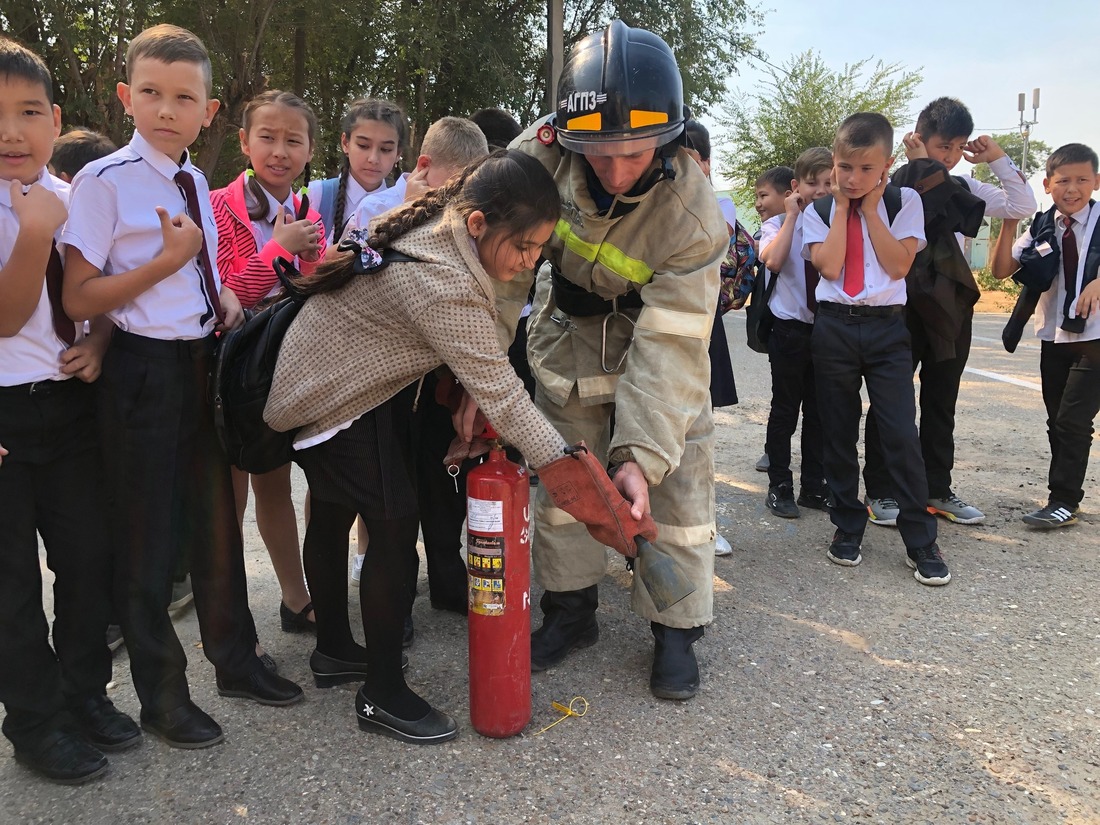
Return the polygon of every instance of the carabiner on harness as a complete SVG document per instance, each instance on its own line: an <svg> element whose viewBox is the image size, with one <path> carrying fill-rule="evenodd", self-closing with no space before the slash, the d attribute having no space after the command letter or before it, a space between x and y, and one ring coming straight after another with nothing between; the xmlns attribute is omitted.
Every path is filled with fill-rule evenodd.
<svg viewBox="0 0 1100 825"><path fill-rule="evenodd" d="M634 338L635 323L630 317L619 311L618 306L618 298L611 298L612 306L612 311L605 316L602 325L601 352L601 367L606 374L613 374L618 372L624 362ZM617 362L612 367L608 367L607 360L607 340L608 324L617 318L624 320L630 325L630 335Z"/></svg>

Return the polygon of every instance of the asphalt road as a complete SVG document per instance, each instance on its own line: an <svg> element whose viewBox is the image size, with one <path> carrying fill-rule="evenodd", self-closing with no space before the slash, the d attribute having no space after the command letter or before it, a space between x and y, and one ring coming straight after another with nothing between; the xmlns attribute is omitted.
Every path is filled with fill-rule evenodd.
<svg viewBox="0 0 1100 825"><path fill-rule="evenodd" d="M742 403L718 412L718 520L737 551L716 563L716 619L698 648L704 684L697 698L683 703L656 700L649 694L650 630L628 610L627 576L617 558L601 588L601 642L533 679L534 719L521 736L499 741L482 738L469 727L465 621L416 602L417 633L408 678L415 689L460 719L460 737L444 746L415 747L359 732L353 714L354 686L319 691L308 682L309 639L278 630L278 589L249 510L246 539L251 601L262 640L285 674L307 686L306 702L284 710L216 697L212 667L202 657L193 612L181 615L176 627L190 653L193 696L227 731L224 745L197 753L172 750L153 739L112 759L106 778L76 789L42 783L15 763L6 740L0 741L0 823L776 823L865 821L887 823L1087 823L1100 821L1100 602L1098 598L1098 473L1090 470L1081 525L1052 533L1031 532L1018 519L1045 499L1047 452L1035 343L1026 341L1012 357L999 348L1003 316L980 316L959 407L955 490L989 515L985 525L966 527L941 522L941 543L954 577L947 588L923 588L906 569L897 531L869 526L859 568L838 568L823 557L832 530L825 515L810 511L794 522L774 518L762 507L767 478L752 468L762 450L769 395L766 359L744 348L743 318L733 313L726 321ZM136 717L138 708L123 654L116 661L112 699ZM536 733L558 717L549 702L587 697L589 713Z"/></svg>

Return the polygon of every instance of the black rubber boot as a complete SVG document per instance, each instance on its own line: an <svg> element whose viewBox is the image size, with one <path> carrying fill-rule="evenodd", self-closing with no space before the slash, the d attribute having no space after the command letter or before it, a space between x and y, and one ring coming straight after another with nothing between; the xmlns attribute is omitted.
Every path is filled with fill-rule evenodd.
<svg viewBox="0 0 1100 825"><path fill-rule="evenodd" d="M651 621L651 629L655 639L654 658L651 675L651 692L659 698L681 700L692 698L699 688L700 680L698 664L692 648L693 643L703 637L705 628L701 626L683 629L673 628Z"/></svg>
<svg viewBox="0 0 1100 825"><path fill-rule="evenodd" d="M545 591L539 603L544 615L543 625L531 635L531 668L534 673L558 665L572 651L593 645L598 640L599 632L595 614L598 603L598 585L593 585L580 590L555 592Z"/></svg>

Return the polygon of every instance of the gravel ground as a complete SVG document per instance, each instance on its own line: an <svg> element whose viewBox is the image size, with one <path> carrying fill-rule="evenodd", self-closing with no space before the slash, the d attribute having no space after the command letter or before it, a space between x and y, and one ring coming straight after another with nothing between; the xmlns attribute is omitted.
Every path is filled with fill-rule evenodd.
<svg viewBox="0 0 1100 825"><path fill-rule="evenodd" d="M601 642L533 679L533 721L522 735L506 740L483 739L469 727L465 621L418 600L409 680L415 689L460 719L460 738L437 747L414 747L358 731L353 714L354 686L318 691L308 678L309 639L279 631L277 587L249 510L247 548L252 606L263 641L285 674L306 686L306 702L284 710L216 697L213 670L201 654L193 611L181 615L176 628L190 652L193 698L224 725L226 744L203 752L173 751L151 737L132 751L113 756L107 778L76 789L41 783L14 762L7 740L0 740L0 822L12 823L772 823L865 821L887 823L1100 823L1100 620L1097 517L1086 512L1079 527L1048 533L1028 531L1018 518L1044 499L1047 448L1037 381L1037 352L1032 344L1010 359L992 343L976 343L970 366L1016 378L1018 385L967 374L960 399L955 491L988 513L984 526L941 525L941 542L954 578L945 588L924 588L911 577L896 530L868 526L861 567L832 566L823 555L832 529L825 515L808 510L796 521L779 520L762 508L767 478L752 468L762 450L769 392L766 359L745 349L742 317L727 318L742 401L718 413L718 519L736 553L716 562L716 621L697 648L705 681L698 696L685 704L655 700L647 689L652 640L646 624L630 614L626 574L617 558L601 588ZM121 709L138 715L124 653L117 659L111 696ZM590 712L535 734L558 717L549 704L586 696ZM1004 319L981 315L975 334L992 342ZM1098 508L1096 470L1086 481L1085 511Z"/></svg>

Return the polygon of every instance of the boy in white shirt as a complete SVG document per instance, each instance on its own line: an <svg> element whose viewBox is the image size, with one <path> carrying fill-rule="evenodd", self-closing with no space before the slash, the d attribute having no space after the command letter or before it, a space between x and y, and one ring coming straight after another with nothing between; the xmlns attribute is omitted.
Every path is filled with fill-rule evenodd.
<svg viewBox="0 0 1100 825"><path fill-rule="evenodd" d="M4 125L0 181L0 432L4 439L0 469L0 629L0 700L4 705L3 733L13 744L15 758L39 775L62 784L81 784L107 771L105 751L123 750L141 742L138 726L105 696L112 663L105 638L110 609L112 543L103 511L101 458L96 430L94 382L99 374L108 331L99 323L90 337L64 313L61 303L63 270L55 239L65 219L69 186L46 171L60 127L61 111L52 101L53 82L43 60L20 44L0 36L0 120ZM42 579L38 548L40 534L55 578L53 641L40 598Z"/></svg>
<svg viewBox="0 0 1100 825"><path fill-rule="evenodd" d="M1068 144L1055 150L1047 160L1044 190L1053 197L1053 208L1041 214L1013 245L1017 219L1006 219L994 250L993 275L1001 280L1013 275L1026 286L1020 302L1025 302L1030 291L1039 293L1036 309L1035 333L1041 341L1040 371L1051 453L1048 479L1049 497L1047 505L1023 517L1024 523L1044 530L1076 524L1093 436L1093 425L1100 406L1100 209L1091 196L1100 186L1100 166L1096 152L1082 144Z"/></svg>
<svg viewBox="0 0 1100 825"><path fill-rule="evenodd" d="M769 459L769 486L765 506L782 519L800 517L799 506L826 510L828 494L822 462L821 427L818 413L810 342L817 302L815 294L818 276L811 263L802 258L802 212L814 201L831 193L832 155L828 149L817 147L804 151L796 161L790 194L784 199L785 213L769 218L762 224L759 257L776 283L771 290L768 306L774 319L767 340L771 371L772 397L768 421L765 451ZM801 452L801 488L797 503L794 498L791 466L791 438L797 426L800 406L802 413Z"/></svg>
<svg viewBox="0 0 1100 825"><path fill-rule="evenodd" d="M909 334L905 322L906 276L925 239L923 211L919 195L913 190L888 187L888 173L892 162L893 130L885 116L875 113L856 113L842 122L833 144L832 204L823 199L803 213L803 257L810 260L821 276L816 291L818 306L811 343L823 435L825 475L835 501L829 513L837 529L826 556L838 565L855 566L861 562L861 541L869 514L859 498L859 466L857 450L862 404L860 390L864 378L878 420L883 449L893 459L888 466L900 506L898 524L916 580L927 585L945 585L951 576L936 543L936 522L926 509L927 489L915 421ZM885 198L897 204L897 212L891 216ZM828 226L818 211L823 203L827 208Z"/></svg>
<svg viewBox="0 0 1100 825"><path fill-rule="evenodd" d="M978 524L985 520L983 511L959 498L952 490L951 477L955 457L954 424L959 387L970 350L973 308L968 306L954 348L956 356L937 361L922 316L910 307L906 318L911 333L914 371L919 367L920 385L920 438L928 485L928 509L958 524ZM1001 185L995 186L970 177L954 177L955 181L985 202L985 217L1019 219L1032 215L1037 207L1033 191L1011 159L991 137L983 135L971 140L974 124L968 109L957 99L944 97L932 101L919 114L915 131L902 138L909 161L927 157L940 162L951 172L962 158L973 164L987 163ZM891 490L873 416L868 417L864 476L871 522L884 527L896 524L897 508ZM964 236L956 235L961 247Z"/></svg>
<svg viewBox="0 0 1100 825"><path fill-rule="evenodd" d="M131 41L126 60L128 83L119 83L118 94L136 129L130 145L85 167L74 179L69 219L60 239L67 247L64 299L67 312L79 320L105 313L116 326L99 381L99 422L119 556L116 562L122 624L144 728L175 748L204 748L222 741L221 727L191 701L185 672L187 661L168 614L173 572L180 552L189 552L195 605L206 657L215 665L218 693L274 705L292 704L304 696L299 686L267 670L255 652L256 630L248 605L241 533L237 524L228 461L215 433L207 391L217 330L231 329L244 319L239 302L229 289L221 289L215 262L217 235L205 176L191 164L188 148L217 111L219 101L210 99L211 67L205 47L193 33L167 24L145 30Z"/></svg>

